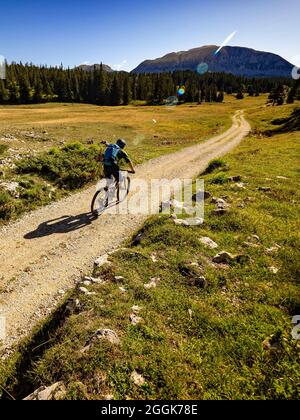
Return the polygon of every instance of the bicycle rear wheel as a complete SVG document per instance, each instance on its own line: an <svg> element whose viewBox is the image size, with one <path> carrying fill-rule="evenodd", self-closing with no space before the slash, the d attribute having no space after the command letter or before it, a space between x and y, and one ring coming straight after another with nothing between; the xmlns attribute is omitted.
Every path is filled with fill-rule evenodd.
<svg viewBox="0 0 300 420"><path fill-rule="evenodd" d="M105 187L97 191L94 196L91 205L91 211L93 214L100 215L105 209L108 205L108 189L109 188Z"/></svg>

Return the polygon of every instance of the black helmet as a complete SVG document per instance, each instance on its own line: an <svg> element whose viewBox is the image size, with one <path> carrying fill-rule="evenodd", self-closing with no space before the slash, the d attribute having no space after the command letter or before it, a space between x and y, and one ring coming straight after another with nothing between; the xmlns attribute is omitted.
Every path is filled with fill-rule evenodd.
<svg viewBox="0 0 300 420"><path fill-rule="evenodd" d="M122 139L118 139L116 144L122 149L125 148L126 144L126 141Z"/></svg>

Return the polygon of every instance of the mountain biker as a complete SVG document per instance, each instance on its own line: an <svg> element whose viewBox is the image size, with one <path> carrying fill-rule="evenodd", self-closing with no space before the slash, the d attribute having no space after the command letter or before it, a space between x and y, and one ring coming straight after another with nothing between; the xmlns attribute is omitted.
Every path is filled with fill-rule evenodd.
<svg viewBox="0 0 300 420"><path fill-rule="evenodd" d="M127 153L123 150L126 146L126 142L122 139L118 139L116 144L110 144L105 141L101 142L107 146L104 154L102 164L103 162L103 168L105 177L110 179L112 175L117 184L119 181L119 174L120 168L119 163L123 158L129 165L132 173L135 173L135 170L131 161Z"/></svg>

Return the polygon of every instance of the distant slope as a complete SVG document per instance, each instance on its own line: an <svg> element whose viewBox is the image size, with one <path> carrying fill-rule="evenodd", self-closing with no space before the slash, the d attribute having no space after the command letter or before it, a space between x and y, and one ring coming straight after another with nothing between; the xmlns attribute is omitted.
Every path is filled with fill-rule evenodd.
<svg viewBox="0 0 300 420"><path fill-rule="evenodd" d="M233 47L229 46L223 47L217 55L214 54L218 47L214 45L209 45L185 51L174 52L154 60L147 60L143 62L131 72L136 73L151 73L166 72L180 70L189 70L196 71L199 64L206 63L210 72L222 72L251 77L290 77L293 65L278 55L266 52L257 51L253 49L241 47Z"/></svg>
<svg viewBox="0 0 300 420"><path fill-rule="evenodd" d="M77 68L81 69L85 71L93 71L94 69L95 66L97 70L98 69L99 69L101 65L102 64L95 64L91 65L81 64L83 65L79 65ZM109 72L114 72L114 71L109 65L103 64L102 63L103 69L104 71Z"/></svg>

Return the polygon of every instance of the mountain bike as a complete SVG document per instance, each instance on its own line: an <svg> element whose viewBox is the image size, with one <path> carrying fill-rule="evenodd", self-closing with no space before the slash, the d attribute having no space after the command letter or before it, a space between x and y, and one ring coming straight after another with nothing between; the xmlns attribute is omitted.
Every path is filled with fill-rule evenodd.
<svg viewBox="0 0 300 420"><path fill-rule="evenodd" d="M91 212L96 216L100 216L109 205L116 205L124 200L130 191L130 185L131 181L128 175L130 173L135 173L124 169L120 169L119 183L115 181L112 176L109 178L104 178L100 181L106 181L106 185L100 186L97 190L92 200L91 207ZM114 198L117 201L113 202Z"/></svg>

